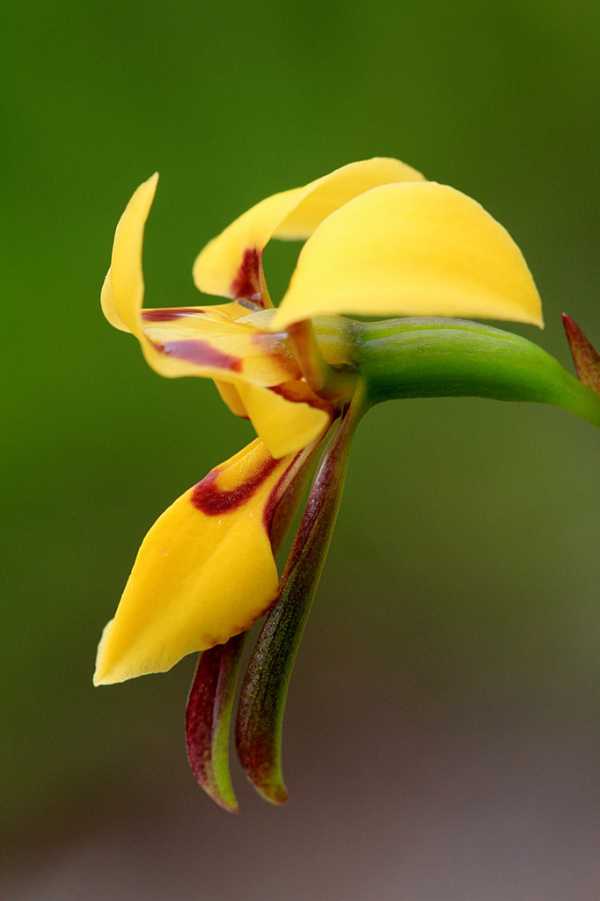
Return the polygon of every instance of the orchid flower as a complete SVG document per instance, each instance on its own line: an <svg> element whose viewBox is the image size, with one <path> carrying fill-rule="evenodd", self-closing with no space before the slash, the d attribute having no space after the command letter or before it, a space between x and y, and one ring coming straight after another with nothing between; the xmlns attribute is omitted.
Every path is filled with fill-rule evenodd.
<svg viewBox="0 0 600 901"><path fill-rule="evenodd" d="M157 520L144 538L113 619L106 626L98 649L94 684L101 685L168 670L188 654L201 652L186 708L186 751L196 780L220 806L232 811L238 809L229 771L229 745L234 722L238 756L248 776L264 799L280 804L287 796L281 769L281 735L287 689L299 642L326 557L341 497L352 433L369 408L384 399L458 395L555 404L600 426L600 357L568 316L565 323L579 378L574 378L543 350L520 336L456 317L505 320L542 326L541 300L525 260L507 231L477 203L456 189L426 180L418 171L396 160L379 158L350 164L299 188L272 195L245 212L201 251L194 265L194 281L200 292L229 299L227 303L145 310L142 253L144 230L156 190L156 174L137 189L117 225L111 263L100 298L108 322L136 337L148 364L163 377L196 376L211 378L232 413L249 418L258 437L182 494ZM288 287L279 304L273 307L263 267L263 252L271 239L305 241ZM280 575L276 555L297 511L304 511ZM243 643L253 623L265 619L244 675L241 667ZM307 480L317 470L305 501Z"/></svg>

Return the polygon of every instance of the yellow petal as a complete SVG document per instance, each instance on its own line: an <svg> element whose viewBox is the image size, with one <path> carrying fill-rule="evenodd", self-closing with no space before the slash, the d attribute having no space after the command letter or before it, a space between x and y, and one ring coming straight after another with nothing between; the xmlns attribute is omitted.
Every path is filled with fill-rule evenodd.
<svg viewBox="0 0 600 901"><path fill-rule="evenodd" d="M285 399L269 395L261 404L260 396L252 398L248 410L238 389L246 383L261 386L274 386L292 381L301 375L298 365L283 338L262 331L249 321L252 317L246 307L236 303L199 307L142 309L144 290L142 263L143 234L156 186L156 177L137 188L116 229L111 266L101 293L103 309L112 324L136 335L151 366L163 376L206 376L214 379L225 402L238 415L248 415L260 436L264 426L266 444L277 458L287 455L289 447L301 448L326 426L328 415L306 403L288 403ZM281 411L281 424L276 423L277 413Z"/></svg>
<svg viewBox="0 0 600 901"><path fill-rule="evenodd" d="M152 366L162 375L174 377L187 376L209 377L238 384L246 382L259 385L275 385L298 376L299 368L291 352L282 338L262 334L252 325L213 313L211 306L181 310L142 310L144 337L151 347L151 353L145 355ZM232 307L238 304L227 304Z"/></svg>
<svg viewBox="0 0 600 901"><path fill-rule="evenodd" d="M302 187L274 195L257 204L237 219L202 250L194 265L194 279L197 287L204 293L234 297L251 296L260 275L262 251L272 237L287 239L303 239L310 235L323 219L361 193L382 184L420 180L424 177L417 171L397 160L384 158L377 158L348 164Z"/></svg>
<svg viewBox="0 0 600 901"><path fill-rule="evenodd" d="M225 382L219 380L215 380L214 384L222 400L233 414L240 417L247 417L248 415L239 393L235 385Z"/></svg>
<svg viewBox="0 0 600 901"><path fill-rule="evenodd" d="M130 330L120 317L113 295L111 273L109 268L104 280L101 291L101 308L105 317L112 326L122 331L130 332Z"/></svg>
<svg viewBox="0 0 600 901"><path fill-rule="evenodd" d="M248 317L248 309L236 303L197 307L142 310L144 287L142 260L144 230L155 193L158 178L156 174L136 190L128 204L116 228L110 269L103 285L101 299L102 308L108 320L116 327L132 333L138 338L148 363L157 373L168 377L195 376L215 378L228 382L249 381L262 385L274 385L298 376L298 367L283 342L269 338L261 340L256 328L239 320Z"/></svg>
<svg viewBox="0 0 600 901"><path fill-rule="evenodd" d="M200 483L186 492L167 509L152 527L144 539L114 618L105 628L98 651L94 681L96 685L115 683L143 674L166 671L186 655L224 642L231 636L247 629L272 601L276 593L278 577L268 532L269 520L267 513L272 495L294 461L293 457L273 461L260 439L256 441L215 469Z"/></svg>
<svg viewBox="0 0 600 901"><path fill-rule="evenodd" d="M522 254L506 230L476 202L455 189L429 182L383 186L362 194L324 220L304 246L287 293L269 326L276 332L301 319L325 314L408 315L491 318L543 325L540 298Z"/></svg>
<svg viewBox="0 0 600 901"><path fill-rule="evenodd" d="M144 294L144 286L142 264L142 254L144 226L153 202L158 181L158 173L155 173L135 191L117 226L114 239L111 266L104 283L101 300L103 310L108 320L117 327L139 336L140 329L139 312L142 306Z"/></svg>
<svg viewBox="0 0 600 901"><path fill-rule="evenodd" d="M331 412L304 383L297 381L271 388L263 388L248 384L238 386L238 390L244 406L254 426L272 455L277 458L296 453L309 444L321 437L331 422Z"/></svg>

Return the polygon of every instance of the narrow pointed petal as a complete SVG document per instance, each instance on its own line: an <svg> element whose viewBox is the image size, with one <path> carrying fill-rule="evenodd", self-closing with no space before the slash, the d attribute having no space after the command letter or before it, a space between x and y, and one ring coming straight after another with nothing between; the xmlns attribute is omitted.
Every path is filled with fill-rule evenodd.
<svg viewBox="0 0 600 901"><path fill-rule="evenodd" d="M111 266L104 283L101 296L101 306L106 317L115 327L138 335L140 330L139 313L143 303L144 289L142 258L144 227L154 199L158 182L158 173L155 173L135 191L117 226L114 239Z"/></svg>
<svg viewBox="0 0 600 901"><path fill-rule="evenodd" d="M307 445L320 439L332 421L332 410L312 392L306 384L300 381L293 381L273 388L263 388L247 384L238 387L240 397L251 421L272 455L277 458L296 453Z"/></svg>
<svg viewBox="0 0 600 901"><path fill-rule="evenodd" d="M106 317L113 326L137 336L149 365L162 376L171 377L192 376L207 377L229 382L249 381L261 385L274 385L298 376L299 370L291 354L282 341L260 342L256 328L239 320L248 316L248 309L238 303L199 307L148 309L143 310L144 286L142 259L144 231L156 191L158 176L153 176L136 190L122 215L116 228L110 267L102 287L101 304Z"/></svg>
<svg viewBox="0 0 600 901"><path fill-rule="evenodd" d="M225 297L244 297L263 302L260 285L264 278L262 270L262 253L271 238L292 239L306 239L324 218L354 197L378 185L394 182L421 180L424 176L412 168L394 159L376 158L346 165L302 187L276 194L262 201L243 214L202 250L194 265L194 280L199 291Z"/></svg>
<svg viewBox="0 0 600 901"><path fill-rule="evenodd" d="M506 230L473 200L453 188L425 181L377 187L355 198L324 220L302 249L290 286L270 325L275 332L303 319L328 314L463 316L509 320L542 325L541 300L522 254Z"/></svg>
<svg viewBox="0 0 600 901"><path fill-rule="evenodd" d="M600 355L579 326L569 315L563 313L562 318L564 328L578 377L583 384L600 394Z"/></svg>
<svg viewBox="0 0 600 901"><path fill-rule="evenodd" d="M176 500L159 518L144 539L115 616L105 629L98 651L94 684L110 684L148 673L166 671L186 655L226 641L232 636L248 629L270 604L276 595L278 576L269 534L272 494L294 465L295 458L291 456L278 461L273 459L261 441L257 439Z"/></svg>
<svg viewBox="0 0 600 901"><path fill-rule="evenodd" d="M361 399L357 397L341 424L321 463L308 499L307 506L285 568L277 599L263 626L242 686L236 728L236 741L239 757L248 777L260 794L271 803L280 804L287 800L287 792L282 775L281 756L282 727L289 683L302 635L323 568L341 500L351 435L361 410Z"/></svg>
<svg viewBox="0 0 600 901"><path fill-rule="evenodd" d="M198 783L216 803L228 812L238 812L238 805L232 784L229 765L229 743L231 720L245 635L239 635L229 639L226 643L207 650L200 656L188 698L185 717L186 747L190 767Z"/></svg>

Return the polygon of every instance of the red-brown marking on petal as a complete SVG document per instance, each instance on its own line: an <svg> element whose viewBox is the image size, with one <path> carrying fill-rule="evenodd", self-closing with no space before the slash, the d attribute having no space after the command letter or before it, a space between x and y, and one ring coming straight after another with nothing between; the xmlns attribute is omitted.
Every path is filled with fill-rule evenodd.
<svg viewBox="0 0 600 901"><path fill-rule="evenodd" d="M562 313L562 319L563 325L570 348L577 374L581 382L600 395L600 355L579 326L569 315Z"/></svg>
<svg viewBox="0 0 600 901"><path fill-rule="evenodd" d="M332 406L326 401L314 393L305 382L294 380L270 387L270 390L274 393L293 403L305 403L315 408L324 410L332 414L333 410Z"/></svg>
<svg viewBox="0 0 600 901"><path fill-rule="evenodd" d="M260 270L261 266L261 254L256 247L252 247L245 250L237 273L231 284L230 289L231 296L237 299L247 299L264 306L262 295L261 286Z"/></svg>
<svg viewBox="0 0 600 901"><path fill-rule="evenodd" d="M301 375L301 371L296 359L289 348L286 344L281 335L267 333L259 331L255 331L251 336L251 340L260 350L262 354L266 354L277 360L279 364L289 372L291 378L299 378Z"/></svg>
<svg viewBox="0 0 600 901"><path fill-rule="evenodd" d="M269 457L253 474L238 486L229 490L220 490L215 481L220 473L220 468L215 468L200 482L196 485L192 492L191 501L196 508L207 515L223 515L239 507L248 501L277 466L279 461Z"/></svg>
<svg viewBox="0 0 600 901"><path fill-rule="evenodd" d="M243 362L241 358L223 352L204 341L197 339L172 341L161 344L155 343L156 349L165 354L200 366L213 367L238 372L242 370Z"/></svg>
<svg viewBox="0 0 600 901"><path fill-rule="evenodd" d="M141 311L142 319L147 322L163 322L172 321L180 318L198 315L204 315L203 311L192 308L162 308L154 309L148 308Z"/></svg>

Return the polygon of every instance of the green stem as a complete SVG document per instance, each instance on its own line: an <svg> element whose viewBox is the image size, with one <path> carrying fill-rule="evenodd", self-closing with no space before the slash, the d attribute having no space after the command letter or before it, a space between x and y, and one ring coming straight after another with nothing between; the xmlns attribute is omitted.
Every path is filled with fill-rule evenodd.
<svg viewBox="0 0 600 901"><path fill-rule="evenodd" d="M489 326L461 320L427 319L409 319L369 322L352 322L354 361L366 383L369 402L373 404L387 399L444 396L477 396L509 401L528 401L558 406L600 427L600 397L565 370L558 361L535 344L517 335Z"/></svg>

